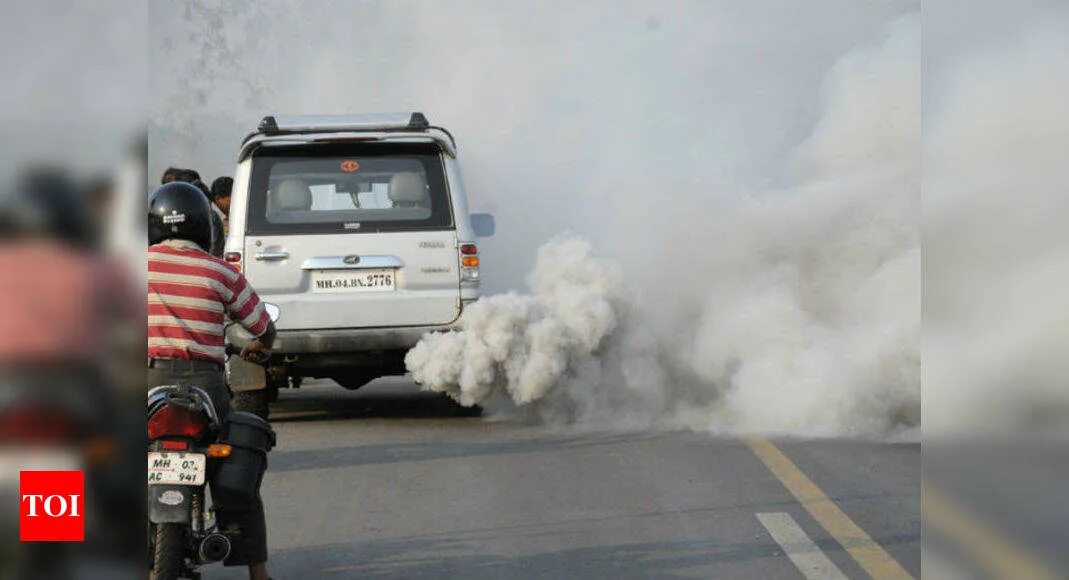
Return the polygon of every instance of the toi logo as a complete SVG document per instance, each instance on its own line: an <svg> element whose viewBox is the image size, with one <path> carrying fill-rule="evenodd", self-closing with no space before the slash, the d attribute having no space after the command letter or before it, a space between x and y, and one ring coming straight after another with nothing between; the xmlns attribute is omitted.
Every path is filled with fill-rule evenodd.
<svg viewBox="0 0 1069 580"><path fill-rule="evenodd" d="M84 541L84 475L82 471L20 471L20 541Z"/></svg>

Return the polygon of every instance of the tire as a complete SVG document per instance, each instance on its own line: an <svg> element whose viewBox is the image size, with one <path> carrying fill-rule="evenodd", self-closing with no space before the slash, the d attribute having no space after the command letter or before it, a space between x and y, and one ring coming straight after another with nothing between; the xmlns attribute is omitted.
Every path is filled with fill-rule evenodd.
<svg viewBox="0 0 1069 580"><path fill-rule="evenodd" d="M155 529L154 551L150 580L178 580L183 569L186 545L186 526L182 524L156 524Z"/></svg>
<svg viewBox="0 0 1069 580"><path fill-rule="evenodd" d="M0 578L63 578L71 576L72 572L68 563L70 559L69 551L60 543L31 543L20 546L21 552L16 558L10 553L4 553L3 564L0 568Z"/></svg>
<svg viewBox="0 0 1069 580"><path fill-rule="evenodd" d="M270 402L271 394L268 388L258 390L235 392L233 400L231 402L231 408L235 411L241 411L253 413L267 421L270 413Z"/></svg>

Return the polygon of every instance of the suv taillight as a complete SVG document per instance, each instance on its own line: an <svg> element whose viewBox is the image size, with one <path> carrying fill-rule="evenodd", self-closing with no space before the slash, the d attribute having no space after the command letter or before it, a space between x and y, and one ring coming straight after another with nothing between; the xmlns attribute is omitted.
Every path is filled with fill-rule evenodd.
<svg viewBox="0 0 1069 580"><path fill-rule="evenodd" d="M178 436L198 438L204 435L208 428L208 421L204 414L200 412L173 406L165 405L157 410L149 419L147 426L149 439L153 440L168 436Z"/></svg>
<svg viewBox="0 0 1069 580"><path fill-rule="evenodd" d="M478 283L480 275L479 272L479 266L480 262L478 254L478 247L474 244L463 244L459 246L460 256L460 270L462 282L473 283Z"/></svg>
<svg viewBox="0 0 1069 580"><path fill-rule="evenodd" d="M229 263L233 266L240 272L242 271L242 254L239 252L226 252L224 255L224 260Z"/></svg>

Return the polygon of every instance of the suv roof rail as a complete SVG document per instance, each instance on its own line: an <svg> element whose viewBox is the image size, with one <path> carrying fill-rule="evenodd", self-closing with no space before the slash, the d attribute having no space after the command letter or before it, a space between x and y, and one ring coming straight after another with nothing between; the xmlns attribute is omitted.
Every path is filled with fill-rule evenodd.
<svg viewBox="0 0 1069 580"><path fill-rule="evenodd" d="M242 143L246 143L253 137L260 134L269 136L308 133L353 132L424 132L430 130L438 130L446 135L455 149L456 143L451 133L442 127L432 126L424 114L418 111L409 113L350 115L275 116L271 115L262 118L256 131L246 136Z"/></svg>
<svg viewBox="0 0 1069 580"><path fill-rule="evenodd" d="M401 113L350 115L273 116L266 116L259 122L258 131L267 134L310 132L355 131L378 131L397 130L418 131L427 130L431 126L425 115L419 111L410 113Z"/></svg>

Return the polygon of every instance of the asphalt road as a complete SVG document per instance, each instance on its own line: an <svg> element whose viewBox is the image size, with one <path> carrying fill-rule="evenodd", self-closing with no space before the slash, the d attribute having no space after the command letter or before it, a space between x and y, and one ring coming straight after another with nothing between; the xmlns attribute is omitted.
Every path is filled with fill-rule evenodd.
<svg viewBox="0 0 1069 580"><path fill-rule="evenodd" d="M263 490L270 530L271 572L277 578L701 578L863 578L874 570L898 570L920 578L920 444L837 441L765 443L693 433L594 433L542 428L486 420L398 378L351 393L326 381L284 394L272 413L280 445L272 452ZM205 567L205 578L243 578L243 570Z"/></svg>

